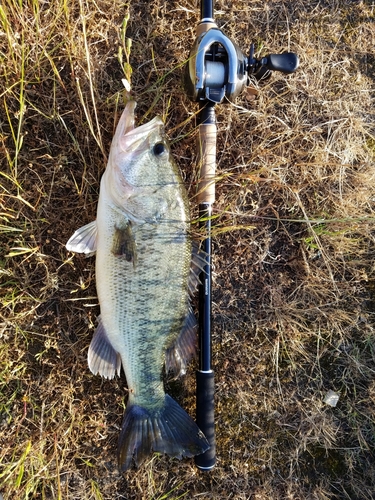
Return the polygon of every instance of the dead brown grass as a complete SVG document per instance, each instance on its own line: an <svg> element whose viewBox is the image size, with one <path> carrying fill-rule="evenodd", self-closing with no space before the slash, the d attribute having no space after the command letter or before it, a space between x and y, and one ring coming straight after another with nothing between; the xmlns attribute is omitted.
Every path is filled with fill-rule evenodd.
<svg viewBox="0 0 375 500"><path fill-rule="evenodd" d="M181 68L193 40L199 12L196 2L114 1L43 2L6 0L0 7L1 160L0 183L0 492L5 499L223 499L373 499L375 470L374 211L375 176L374 83L375 9L372 1L215 1L217 23L244 49L254 40L261 55L290 49L300 54L301 66L296 75L276 75L260 88L255 102L243 96L234 104L218 107L219 145L214 255L214 362L216 373L217 467L208 475L198 473L192 462L153 456L145 465L120 477L115 464L115 450L126 397L125 380L104 381L89 374L85 357L98 312L93 261L69 255L63 246L74 229L94 219L99 185L122 98L121 79L131 63L133 92L139 104L139 119L161 114L172 134L174 154L187 180L194 214L195 171L194 105L186 100L181 85ZM192 366L184 382L170 388L187 408L194 409L194 371ZM328 389L341 394L335 409L322 402ZM129 62L126 56L130 47L125 37L132 38ZM129 17L125 36L124 18Z"/></svg>

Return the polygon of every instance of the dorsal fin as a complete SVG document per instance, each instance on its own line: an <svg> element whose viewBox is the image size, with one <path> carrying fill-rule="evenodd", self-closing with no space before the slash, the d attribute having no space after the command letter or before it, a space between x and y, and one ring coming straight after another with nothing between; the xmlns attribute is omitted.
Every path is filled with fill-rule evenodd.
<svg viewBox="0 0 375 500"><path fill-rule="evenodd" d="M189 312L181 331L175 342L166 350L166 356L165 360L166 372L172 371L177 377L186 373L187 363L191 357L195 354L197 347L197 324L195 316L190 305Z"/></svg>
<svg viewBox="0 0 375 500"><path fill-rule="evenodd" d="M190 304L189 305L188 313L180 333L175 341L166 351L166 358L165 360L166 372L172 371L177 377L186 373L187 364L196 352L197 348L197 322L194 313ZM191 269L188 282L189 297L193 296L200 282L200 275L204 270L206 263L206 255L199 247L199 243L193 240L192 249Z"/></svg>
<svg viewBox="0 0 375 500"><path fill-rule="evenodd" d="M192 253L191 268L188 285L189 292L190 296L193 296L200 282L200 274L204 271L204 267L206 264L206 256L204 252L199 248L199 243L193 239L192 248Z"/></svg>

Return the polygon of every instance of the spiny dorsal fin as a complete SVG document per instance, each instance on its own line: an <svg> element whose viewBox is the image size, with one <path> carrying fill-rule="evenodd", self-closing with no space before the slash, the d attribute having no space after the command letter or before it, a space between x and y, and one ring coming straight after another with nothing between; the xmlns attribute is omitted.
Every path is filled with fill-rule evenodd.
<svg viewBox="0 0 375 500"><path fill-rule="evenodd" d="M204 267L206 264L206 255L204 251L199 248L199 244L197 241L193 241L192 246L192 255L191 268L188 285L189 292L190 296L193 296L200 282L200 274L204 271Z"/></svg>

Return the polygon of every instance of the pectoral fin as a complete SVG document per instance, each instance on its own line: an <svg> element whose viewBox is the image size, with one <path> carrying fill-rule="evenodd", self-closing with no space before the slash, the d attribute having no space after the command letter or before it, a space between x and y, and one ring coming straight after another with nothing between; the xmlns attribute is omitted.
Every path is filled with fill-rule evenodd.
<svg viewBox="0 0 375 500"><path fill-rule="evenodd" d="M78 229L74 233L68 241L66 245L67 250L78 253L83 253L89 256L95 253L97 248L97 225L96 220Z"/></svg>
<svg viewBox="0 0 375 500"><path fill-rule="evenodd" d="M100 320L89 347L88 356L88 363L90 371L95 375L98 373L105 378L112 379L117 371L118 376L120 376L121 362L121 358L119 354L112 346L109 340L106 332L101 320Z"/></svg>
<svg viewBox="0 0 375 500"><path fill-rule="evenodd" d="M124 259L129 262L133 262L134 267L136 263L136 245L134 236L132 230L132 226L131 221L127 221L126 225L122 227L115 227L115 231L113 241L112 249L112 253L116 256Z"/></svg>

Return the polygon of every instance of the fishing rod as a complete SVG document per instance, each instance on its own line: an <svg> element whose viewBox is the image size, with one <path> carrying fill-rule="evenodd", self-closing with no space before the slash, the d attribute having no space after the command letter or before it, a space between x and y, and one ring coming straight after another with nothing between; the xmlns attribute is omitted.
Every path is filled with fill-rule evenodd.
<svg viewBox="0 0 375 500"><path fill-rule="evenodd" d="M214 372L212 368L211 311L212 300L211 291L211 267L212 255L211 232L212 210L215 198L216 141L217 131L215 112L216 104L232 102L250 82L251 76L257 80L267 79L274 70L289 74L297 70L299 63L298 56L294 53L271 54L259 59L254 58L254 43L250 47L249 56L245 56L237 45L219 29L214 20L214 0L201 0L201 19L197 27L196 36L185 68L184 83L186 93L191 100L200 103L196 121L198 128L197 156L200 169L197 198L199 206L199 218L201 226L204 230L205 238L201 246L204 263L200 278L199 297L199 364L196 376L196 420L198 426L206 436L211 448L204 453L195 457L195 463L200 470L210 471L216 464L216 451L214 413Z"/></svg>

